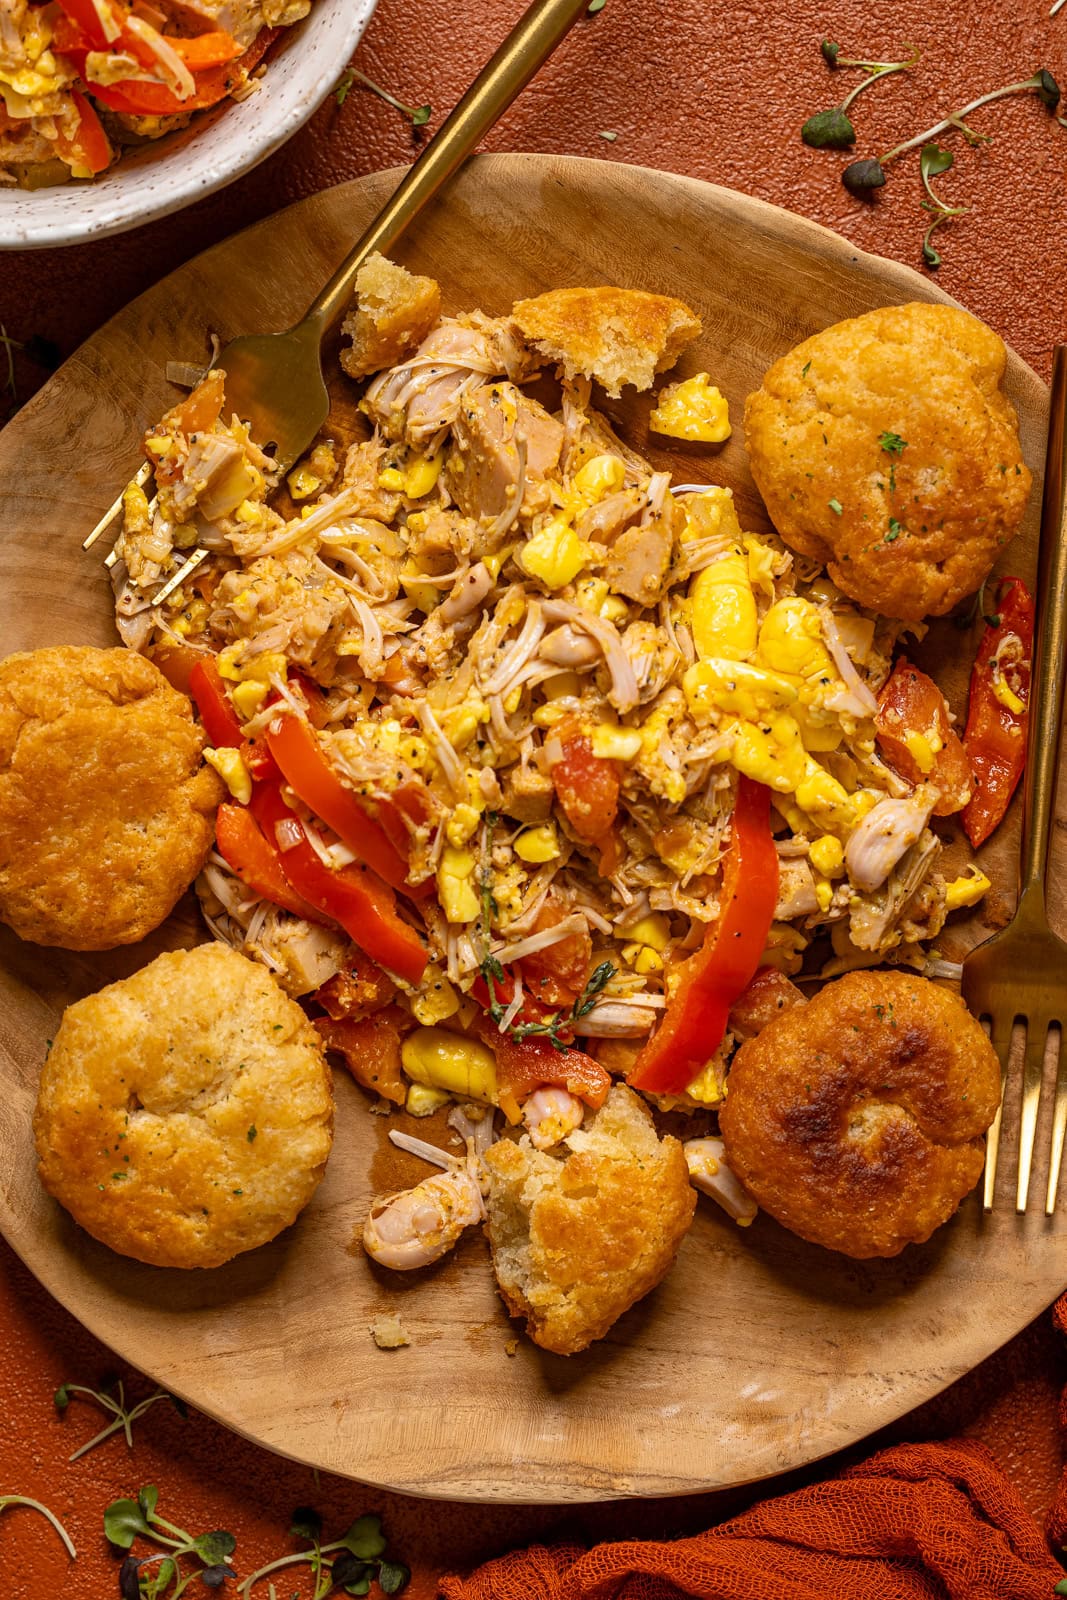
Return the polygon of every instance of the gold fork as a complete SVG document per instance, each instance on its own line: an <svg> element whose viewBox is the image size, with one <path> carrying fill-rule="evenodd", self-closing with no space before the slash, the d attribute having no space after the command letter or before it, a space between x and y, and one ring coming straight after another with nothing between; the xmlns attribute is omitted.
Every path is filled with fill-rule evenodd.
<svg viewBox="0 0 1067 1600"><path fill-rule="evenodd" d="M1054 806L1067 653L1067 530L1064 526L1067 483L1067 346L1058 346L1054 359L1036 590L1037 609L1024 786L1019 902L1011 924L970 952L962 967L962 996L974 1014L990 1023L990 1036L1002 1067L1002 1089L1006 1089L1015 1023L1022 1023L1024 1041L1016 1197L1016 1212L1026 1211L1049 1031L1056 1027L1060 1032L1045 1212L1054 1213L1067 1125L1067 1055L1060 1046L1067 1017L1067 946L1047 926L1045 883ZM988 1132L984 1187L984 1209L993 1209L1002 1109Z"/></svg>
<svg viewBox="0 0 1067 1600"><path fill-rule="evenodd" d="M252 436L261 447L273 446L274 458L285 471L310 444L329 413L329 399L321 368L321 342L347 309L358 269L374 251L387 251L511 104L586 9L590 0L535 0L419 156L394 193L311 304L303 319L286 333L242 335L226 346L213 363L225 371L225 405L251 425ZM92 547L123 508L120 493L84 541L83 550ZM153 600L160 603L207 552L196 551ZM146 462L132 481L144 486L152 469Z"/></svg>

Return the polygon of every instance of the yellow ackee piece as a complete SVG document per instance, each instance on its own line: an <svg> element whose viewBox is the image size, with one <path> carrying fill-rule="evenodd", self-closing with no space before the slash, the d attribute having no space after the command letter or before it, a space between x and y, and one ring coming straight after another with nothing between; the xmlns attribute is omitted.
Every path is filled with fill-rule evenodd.
<svg viewBox="0 0 1067 1600"><path fill-rule="evenodd" d="M521 833L515 842L514 849L520 859L530 864L544 864L557 858L561 854L557 831L554 824L548 822L537 826L528 828Z"/></svg>
<svg viewBox="0 0 1067 1600"><path fill-rule="evenodd" d="M948 912L977 903L991 887L991 881L988 876L972 863L965 874L948 883L945 888L945 907Z"/></svg>
<svg viewBox="0 0 1067 1600"><path fill-rule="evenodd" d="M415 1083L408 1086L404 1109L411 1115L420 1118L432 1115L451 1101L452 1096L445 1091Z"/></svg>
<svg viewBox="0 0 1067 1600"><path fill-rule="evenodd" d="M638 947L633 960L634 971L643 975L663 970L663 961L659 954L653 949L649 947Z"/></svg>
<svg viewBox="0 0 1067 1600"><path fill-rule="evenodd" d="M778 792L796 792L807 776L809 759L802 745L799 727L791 715L784 712L769 718L766 724L760 726L744 721L738 723L731 759L738 771Z"/></svg>
<svg viewBox="0 0 1067 1600"><path fill-rule="evenodd" d="M539 579L550 589L558 589L573 581L594 555L593 547L579 538L571 524L559 513L552 515L541 530L526 541L519 551L519 560L524 570L530 575Z"/></svg>
<svg viewBox="0 0 1067 1600"><path fill-rule="evenodd" d="M992 685L994 694L998 701L1014 715L1021 715L1026 709L1025 704L1013 691L1000 670L998 658L995 663L992 678Z"/></svg>
<svg viewBox="0 0 1067 1600"><path fill-rule="evenodd" d="M774 594L774 571L778 556L774 549L754 534L744 533L743 544L747 556L749 580L754 589L758 589L773 601Z"/></svg>
<svg viewBox="0 0 1067 1600"><path fill-rule="evenodd" d="M416 607L428 615L441 601L441 591L431 583L423 580L416 563L409 558L401 569L399 575L401 585ZM411 528L413 519L409 518L407 526Z"/></svg>
<svg viewBox="0 0 1067 1600"><path fill-rule="evenodd" d="M713 713L726 712L754 722L773 710L791 706L797 699L797 690L789 681L779 675L748 663L719 657L706 657L687 669L683 677L683 689L690 711L697 720L708 719Z"/></svg>
<svg viewBox="0 0 1067 1600"><path fill-rule="evenodd" d="M471 881L477 860L472 852L449 845L444 848L437 871L438 895L447 920L452 923L464 923L476 920L480 912L479 900Z"/></svg>
<svg viewBox="0 0 1067 1600"><path fill-rule="evenodd" d="M815 882L815 896L820 911L824 913L830 909L834 892L833 886L826 878L816 877Z"/></svg>
<svg viewBox="0 0 1067 1600"><path fill-rule="evenodd" d="M649 416L649 429L669 437L717 443L729 438L731 433L727 401L718 388L712 385L708 373L701 372L683 381L670 385L660 393L657 404Z"/></svg>
<svg viewBox="0 0 1067 1600"><path fill-rule="evenodd" d="M843 847L840 841L832 835L824 834L814 841L809 847L809 858L816 871L826 878L830 878L840 873L843 867L844 857Z"/></svg>
<svg viewBox="0 0 1067 1600"><path fill-rule="evenodd" d="M475 697L459 705L446 708L439 715L440 724L448 740L457 751L464 749L470 742L481 724L488 722L490 715L489 706L479 697Z"/></svg>
<svg viewBox="0 0 1067 1600"><path fill-rule="evenodd" d="M247 804L251 798L252 790L251 777L239 750L225 747L216 748L206 747L203 752L205 761L219 773L233 798L241 804Z"/></svg>
<svg viewBox="0 0 1067 1600"><path fill-rule="evenodd" d="M626 931L630 939L641 945L649 947L658 952L665 950L670 940L670 926L668 917L663 913L651 913L641 919Z"/></svg>
<svg viewBox="0 0 1067 1600"><path fill-rule="evenodd" d="M235 710L242 721L247 721L259 711L267 697L268 689L266 684L250 679L236 684L231 692L231 699Z"/></svg>
<svg viewBox="0 0 1067 1600"><path fill-rule="evenodd" d="M286 479L291 497L296 501L304 500L322 488L322 478L312 470L308 463L302 462L290 471Z"/></svg>
<svg viewBox="0 0 1067 1600"><path fill-rule="evenodd" d="M639 753L642 747L642 735L638 729L622 728L612 724L596 724L591 731L591 748L594 755L603 759L630 761Z"/></svg>
<svg viewBox="0 0 1067 1600"><path fill-rule="evenodd" d="M929 774L933 770L936 755L943 746L943 742L934 730L931 729L924 733L912 730L906 732L904 739L905 746L923 775Z"/></svg>
<svg viewBox="0 0 1067 1600"><path fill-rule="evenodd" d="M413 1082L454 1095L461 1099L492 1105L496 1103L497 1092L496 1063L492 1052L481 1042L451 1031L435 1027L420 1027L405 1037L401 1047L401 1064L404 1071Z"/></svg>
<svg viewBox="0 0 1067 1600"><path fill-rule="evenodd" d="M238 665L236 659L243 649L243 641L237 641L221 650L217 658L218 669L222 678L235 682L251 680L266 684L272 676L286 677L287 661L282 652L263 652Z"/></svg>
<svg viewBox="0 0 1067 1600"><path fill-rule="evenodd" d="M438 967L431 965L425 971L418 991L410 1000L412 1012L417 1021L425 1025L432 1025L454 1015L459 1010L460 998L442 970Z"/></svg>
<svg viewBox="0 0 1067 1600"><path fill-rule="evenodd" d="M126 527L145 527L150 520L149 503L144 491L139 484L131 482L123 492L122 500Z"/></svg>
<svg viewBox="0 0 1067 1600"><path fill-rule="evenodd" d="M748 560L739 545L698 573L690 587L691 623L695 647L699 657L725 657L739 661L747 661L756 651L758 633L756 604L748 574Z"/></svg>
<svg viewBox="0 0 1067 1600"><path fill-rule="evenodd" d="M470 804L460 803L455 807L446 824L446 836L450 844L458 849L467 843L477 829L480 821L480 811Z"/></svg>
<svg viewBox="0 0 1067 1600"><path fill-rule="evenodd" d="M173 442L168 435L151 435L146 438L144 442L146 450L158 459L165 458L173 450Z"/></svg>
<svg viewBox="0 0 1067 1600"><path fill-rule="evenodd" d="M575 601L585 610L593 613L606 620L618 623L627 619L630 614L630 609L624 600L612 594L605 580L588 575L577 579L575 586Z"/></svg>
<svg viewBox="0 0 1067 1600"><path fill-rule="evenodd" d="M404 488L404 476L396 466L391 466L380 471L377 478L377 486L392 492L401 493Z"/></svg>
<svg viewBox="0 0 1067 1600"><path fill-rule="evenodd" d="M724 1098L722 1080L717 1062L714 1058L707 1062L695 1079L687 1086L686 1095L691 1099L703 1105L713 1106L721 1103Z"/></svg>
<svg viewBox="0 0 1067 1600"><path fill-rule="evenodd" d="M435 486L443 468L444 456L441 451L428 457L417 456L407 463L403 477L403 487L405 495L411 499L419 499L430 493Z"/></svg>
<svg viewBox="0 0 1067 1600"><path fill-rule="evenodd" d="M593 504L622 488L625 478L625 465L619 457L605 453L592 458L583 465L572 479L572 485L589 503Z"/></svg>
<svg viewBox="0 0 1067 1600"><path fill-rule="evenodd" d="M699 494L688 497L684 501L687 520L682 537L683 541L713 537L723 537L741 543L742 532L734 504L732 489L720 486L712 486Z"/></svg>
<svg viewBox="0 0 1067 1600"><path fill-rule="evenodd" d="M777 601L767 612L759 629L758 658L763 664L779 672L796 676L811 684L825 679L832 683L838 680L837 669L823 639L821 624L817 608L808 600L795 596Z"/></svg>

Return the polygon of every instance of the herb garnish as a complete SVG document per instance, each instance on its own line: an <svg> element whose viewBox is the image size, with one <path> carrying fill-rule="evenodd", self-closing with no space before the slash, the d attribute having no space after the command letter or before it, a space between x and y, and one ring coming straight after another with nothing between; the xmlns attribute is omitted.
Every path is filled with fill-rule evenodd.
<svg viewBox="0 0 1067 1600"><path fill-rule="evenodd" d="M432 106L428 104L413 107L402 102L355 67L348 66L342 74L334 90L335 97L338 108L343 106L354 83L358 83L368 89L408 118L413 128L418 128L426 124L432 115Z"/></svg>
<svg viewBox="0 0 1067 1600"><path fill-rule="evenodd" d="M835 515L840 516L843 514L843 508L839 500L835 498L827 502L828 507Z"/></svg>
<svg viewBox="0 0 1067 1600"><path fill-rule="evenodd" d="M496 812L487 812L480 887L481 909L480 933L481 949L480 970L489 992L489 1015L499 1028L510 1008L497 994L496 985L506 981L505 969L489 949L492 921L500 911L492 891L489 867L493 831L498 819ZM512 1022L504 1031L515 1040L521 1041L533 1036L546 1037L556 1050L563 1052L572 1047L572 1042L561 1037L561 1030L568 1030L592 1010L597 997L618 970L610 961L604 961L596 967L569 1012L552 1012L537 1021ZM516 990L512 979L512 998Z"/></svg>
<svg viewBox="0 0 1067 1600"><path fill-rule="evenodd" d="M76 1559L77 1551L66 1529L52 1511L40 1502L33 1498L16 1494L0 1495L0 1513L12 1506L24 1506L38 1512L48 1520L61 1539L71 1559Z"/></svg>
<svg viewBox="0 0 1067 1600"><path fill-rule="evenodd" d="M866 75L845 97L838 106L816 113L805 121L801 129L801 136L805 144L815 148L845 149L853 146L856 138L855 127L847 114L849 108L858 96L876 81L891 74L915 67L920 57L920 52L912 46L904 46L912 52L907 60L894 62L875 61L841 56L841 46L825 38L820 47L824 60L831 69L848 68L861 68Z"/></svg>
<svg viewBox="0 0 1067 1600"><path fill-rule="evenodd" d="M409 1569L402 1564L384 1558L386 1543L379 1517L367 1514L356 1519L341 1538L326 1544L321 1543L322 1521L318 1513L310 1508L299 1508L293 1513L290 1535L312 1547L278 1559L262 1567L241 1582L238 1593L246 1600L255 1584L272 1573L297 1564L305 1564L311 1568L315 1584L311 1600L322 1600L339 1586L348 1595L367 1595L374 1577L385 1595L394 1595L404 1588L410 1577Z"/></svg>
<svg viewBox="0 0 1067 1600"><path fill-rule="evenodd" d="M166 1390L159 1389L130 1408L126 1406L122 1380L118 1380L115 1386L115 1396L82 1385L66 1382L60 1385L53 1397L54 1406L60 1416L66 1412L72 1396L83 1395L111 1414L114 1420L87 1442L70 1455L69 1461L74 1462L120 1429L124 1432L128 1449L133 1450L132 1426L151 1406L163 1399L169 1400L183 1417L187 1414L184 1404Z"/></svg>
<svg viewBox="0 0 1067 1600"><path fill-rule="evenodd" d="M157 1600L169 1592L170 1600L177 1600L197 1575L205 1587L219 1590L227 1578L235 1576L229 1559L237 1545L234 1536L223 1529L192 1535L157 1514L158 1490L153 1486L143 1486L135 1499L120 1498L110 1503L104 1513L104 1531L109 1542L119 1550L131 1550L136 1537L147 1538L165 1548L143 1559L128 1555L119 1570L119 1590L124 1600ZM180 1562L190 1554L198 1559L202 1566L183 1571ZM142 1570L158 1562L157 1572L149 1574Z"/></svg>

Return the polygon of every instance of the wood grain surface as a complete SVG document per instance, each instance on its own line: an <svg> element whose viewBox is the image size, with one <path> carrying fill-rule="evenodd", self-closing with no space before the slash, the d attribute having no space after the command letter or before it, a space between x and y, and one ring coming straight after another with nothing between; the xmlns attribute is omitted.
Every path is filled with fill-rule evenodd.
<svg viewBox="0 0 1067 1600"><path fill-rule="evenodd" d="M538 1502L672 1494L748 1481L816 1459L862 1437L942 1389L1028 1323L1061 1289L1067 1222L1002 1210L985 1220L974 1196L932 1241L891 1262L849 1262L801 1242L762 1217L746 1232L703 1206L671 1277L587 1354L564 1361L519 1342L495 1295L482 1240L470 1235L438 1268L409 1279L371 1269L353 1239L374 1188L423 1176L421 1163L382 1156L383 1120L368 1116L352 1083L338 1082L338 1133L326 1181L301 1221L272 1245L213 1272L172 1274L119 1258L86 1236L39 1190L28 1128L39 1066L64 1004L174 945L201 937L190 905L147 944L96 958L0 941L0 1228L47 1288L119 1354L237 1431L295 1459L369 1482L442 1498ZM771 360L821 326L880 304L946 298L930 283L785 212L690 179L563 157L483 156L470 165L397 253L407 264L441 279L447 307L504 311L515 297L562 284L616 281L684 296L702 315L705 333L679 370L710 368L735 415ZM113 643L110 595L97 554L81 555L82 536L138 462L138 433L175 399L163 373L167 359L202 360L208 336L283 327L293 320L396 180L389 172L324 192L200 256L133 303L78 351L0 436L0 651L64 642ZM1047 396L1035 374L1012 356L1007 380L1036 482L1026 529L1010 556L1011 570L1032 573ZM765 526L737 435L718 453L696 446L650 453L694 482L710 477L733 486L746 526ZM959 711L975 638L944 623L923 646ZM1009 821L990 853L994 920L1013 898L1016 829ZM367 1324L384 1309L399 1311L414 1343L396 1355L374 1350ZM610 407L637 447L646 445L647 399Z"/></svg>

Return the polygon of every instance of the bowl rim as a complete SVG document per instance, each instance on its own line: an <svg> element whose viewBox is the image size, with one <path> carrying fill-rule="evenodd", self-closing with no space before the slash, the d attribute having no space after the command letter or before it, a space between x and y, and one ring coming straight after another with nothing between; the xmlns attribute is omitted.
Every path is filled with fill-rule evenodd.
<svg viewBox="0 0 1067 1600"><path fill-rule="evenodd" d="M269 157L312 117L334 85L362 37L377 6L377 0L342 0L330 13L342 30L338 48L328 53L324 66L299 88L284 80L272 107L279 120L259 136L255 132L237 151L203 152L198 157L187 149L173 152L176 158L168 172L166 155L154 169L148 162L139 170L152 175L143 190L102 182L76 190L83 202L63 218L39 203L49 192L0 187L0 251L42 250L90 242L136 229L219 191ZM326 0L316 0L308 17L296 25L302 35L327 8ZM65 184L57 193L71 193Z"/></svg>

